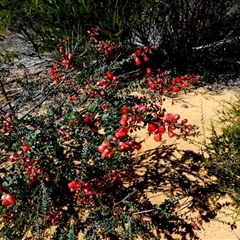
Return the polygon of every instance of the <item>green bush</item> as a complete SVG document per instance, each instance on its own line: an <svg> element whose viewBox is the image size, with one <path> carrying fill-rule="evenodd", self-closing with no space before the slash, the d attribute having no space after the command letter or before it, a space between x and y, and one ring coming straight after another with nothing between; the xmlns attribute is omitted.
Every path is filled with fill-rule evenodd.
<svg viewBox="0 0 240 240"><path fill-rule="evenodd" d="M212 124L212 135L210 139L212 143L208 147L209 158L206 162L210 173L217 177L218 186L220 190L231 195L236 202L239 208L240 204L240 143L240 100L236 101L238 102L232 103L228 103L227 108L225 105L224 109L220 114L219 121Z"/></svg>
<svg viewBox="0 0 240 240"><path fill-rule="evenodd" d="M116 1L110 0L97 1L91 0L80 0L76 1L66 0L45 1L41 0L37 1L32 0L28 1L8 1L4 0L0 3L1 9L0 14L2 25L8 25L13 28L24 33L30 40L35 40L34 34L37 34L47 44L53 46L61 38L74 38L74 42L77 39L84 43L87 30L95 26L100 26L102 38L118 41L122 40L128 37L130 32L143 20L143 16L154 3L154 1L120 0Z"/></svg>
<svg viewBox="0 0 240 240"><path fill-rule="evenodd" d="M159 53L155 61L169 69L176 68L181 71L196 71L202 74L207 71L213 71L217 72L222 71L233 70L237 71L239 58L239 6L237 1L229 0L211 1L205 0L201 1L193 0L189 1L181 0L175 0L170 2L165 0L158 1L150 0L133 1L127 0L105 0L101 1L87 0L79 0L75 1L67 0L62 1L58 0L53 1L47 0L12 1L2 0L0 4L0 13L1 25L9 26L10 28L22 33L30 40L37 51L42 47L50 49L53 49L59 40L65 38L75 43L75 54L76 56L78 46L85 42L87 34L87 30L96 26L100 27L101 35L103 40L109 39L116 42L121 42L124 48L132 48L139 44L143 46L152 43L159 47Z"/></svg>

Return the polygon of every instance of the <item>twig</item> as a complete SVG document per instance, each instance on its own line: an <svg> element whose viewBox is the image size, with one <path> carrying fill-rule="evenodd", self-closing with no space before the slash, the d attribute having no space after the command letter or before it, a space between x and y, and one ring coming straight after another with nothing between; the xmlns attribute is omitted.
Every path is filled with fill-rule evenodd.
<svg viewBox="0 0 240 240"><path fill-rule="evenodd" d="M1 79L0 78L0 83L2 91L3 94L8 104L11 111L12 113L13 111L12 106L11 105L6 92L3 84Z"/></svg>
<svg viewBox="0 0 240 240"><path fill-rule="evenodd" d="M70 73L66 75L57 86L48 93L43 99L32 108L25 114L18 120L22 120L23 119L35 109L38 107L40 107L51 94L59 87L72 72L73 71L69 72Z"/></svg>
<svg viewBox="0 0 240 240"><path fill-rule="evenodd" d="M240 40L240 36L236 37L232 39L226 39L214 42L209 44L203 45L196 47L191 48L194 50L198 50L207 49L213 47L215 47L223 45L227 43L229 44L230 42L230 45L233 41L238 40Z"/></svg>
<svg viewBox="0 0 240 240"><path fill-rule="evenodd" d="M135 193L136 192L133 192L129 194L124 198L120 201L114 204L114 206L118 205L119 203L123 202L129 197Z"/></svg>
<svg viewBox="0 0 240 240"><path fill-rule="evenodd" d="M148 209L150 210L146 210L132 213L132 215L135 215L140 214L152 212L157 210L155 209Z"/></svg>

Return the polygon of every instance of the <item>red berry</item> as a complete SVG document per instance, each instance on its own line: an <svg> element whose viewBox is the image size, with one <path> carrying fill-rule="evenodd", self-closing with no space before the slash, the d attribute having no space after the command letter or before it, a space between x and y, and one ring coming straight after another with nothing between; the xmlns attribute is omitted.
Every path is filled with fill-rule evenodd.
<svg viewBox="0 0 240 240"><path fill-rule="evenodd" d="M107 158L111 159L112 158L114 157L114 153L113 152L109 152L107 156Z"/></svg>
<svg viewBox="0 0 240 240"><path fill-rule="evenodd" d="M183 125L187 123L189 121L187 119L183 119L181 123L181 125Z"/></svg>
<svg viewBox="0 0 240 240"><path fill-rule="evenodd" d="M180 119L180 115L176 114L175 114L173 118L173 121L176 122Z"/></svg>
<svg viewBox="0 0 240 240"><path fill-rule="evenodd" d="M65 136L65 140L67 141L71 140L71 135L68 133L66 133Z"/></svg>
<svg viewBox="0 0 240 240"><path fill-rule="evenodd" d="M169 133L168 131L168 135L170 138L174 137L174 132L170 131Z"/></svg>
<svg viewBox="0 0 240 240"><path fill-rule="evenodd" d="M63 130L61 129L58 130L58 135L61 136L64 134Z"/></svg>
<svg viewBox="0 0 240 240"><path fill-rule="evenodd" d="M51 180L50 176L46 176L45 179L46 182L50 182Z"/></svg>
<svg viewBox="0 0 240 240"><path fill-rule="evenodd" d="M11 154L8 158L9 161L12 162L16 162L14 161L18 158L18 154Z"/></svg>
<svg viewBox="0 0 240 240"><path fill-rule="evenodd" d="M101 156L104 158L108 158L108 156L110 152L111 151L107 148L105 148L103 152L102 151Z"/></svg>
<svg viewBox="0 0 240 240"><path fill-rule="evenodd" d="M162 134L166 132L166 128L165 125L160 125L162 126L159 126L157 131L158 131L159 134Z"/></svg>
<svg viewBox="0 0 240 240"><path fill-rule="evenodd" d="M128 116L126 115L122 115L121 119L120 120L120 124L124 127L126 127L128 124Z"/></svg>
<svg viewBox="0 0 240 240"><path fill-rule="evenodd" d="M151 81L148 81L148 85L151 89L155 91L156 90L158 89L158 85Z"/></svg>
<svg viewBox="0 0 240 240"><path fill-rule="evenodd" d="M186 89L188 86L188 84L186 83L184 83L181 85L182 89Z"/></svg>
<svg viewBox="0 0 240 240"><path fill-rule="evenodd" d="M182 78L178 77L177 77L174 79L176 83L181 83L182 82Z"/></svg>
<svg viewBox="0 0 240 240"><path fill-rule="evenodd" d="M122 128L121 128L115 132L115 137L118 139L124 138L128 135L129 129L125 127L124 127Z"/></svg>
<svg viewBox="0 0 240 240"><path fill-rule="evenodd" d="M184 130L183 129L182 134L183 136L187 136L188 134L188 132Z"/></svg>
<svg viewBox="0 0 240 240"><path fill-rule="evenodd" d="M12 118L12 114L8 112L9 113L6 113L5 117L6 115L6 117L11 119Z"/></svg>
<svg viewBox="0 0 240 240"><path fill-rule="evenodd" d="M81 183L78 181L75 180L71 181L69 184L68 182L68 187L72 193L73 192L76 191L81 188Z"/></svg>
<svg viewBox="0 0 240 240"><path fill-rule="evenodd" d="M141 148L141 144L140 143L136 143L135 145L134 143L134 149L138 150L138 152Z"/></svg>
<svg viewBox="0 0 240 240"><path fill-rule="evenodd" d="M111 174L114 176L118 174L118 170L114 169L112 171L111 169Z"/></svg>

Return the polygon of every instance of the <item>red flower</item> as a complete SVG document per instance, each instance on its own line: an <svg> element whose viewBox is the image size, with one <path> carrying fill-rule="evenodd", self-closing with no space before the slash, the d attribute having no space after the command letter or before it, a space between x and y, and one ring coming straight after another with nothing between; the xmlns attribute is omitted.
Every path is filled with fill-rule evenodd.
<svg viewBox="0 0 240 240"><path fill-rule="evenodd" d="M68 182L68 187L72 193L73 192L74 192L81 188L81 183L78 181L74 180L69 183Z"/></svg>
<svg viewBox="0 0 240 240"><path fill-rule="evenodd" d="M154 132L155 132L155 131L157 128L156 124L152 123L149 123L148 126L148 131L150 134Z"/></svg>
<svg viewBox="0 0 240 240"><path fill-rule="evenodd" d="M121 108L120 111L122 114L126 114L129 113L129 108L124 106L124 107Z"/></svg>
<svg viewBox="0 0 240 240"><path fill-rule="evenodd" d="M125 113L124 116L123 114L120 120L120 124L124 127L126 127L128 123L128 117Z"/></svg>
<svg viewBox="0 0 240 240"><path fill-rule="evenodd" d="M9 194L3 194L1 198L2 202L2 205L6 207L9 206L13 205L16 201L15 197L13 195Z"/></svg>
<svg viewBox="0 0 240 240"><path fill-rule="evenodd" d="M114 76L112 72L108 71L106 74L106 77L110 80L112 80Z"/></svg>
<svg viewBox="0 0 240 240"><path fill-rule="evenodd" d="M30 150L30 146L28 145L23 145L22 148L23 151L26 152Z"/></svg>
<svg viewBox="0 0 240 240"><path fill-rule="evenodd" d="M172 85L172 92L176 92L176 93L180 91L180 88L178 86L174 85L173 87Z"/></svg>
<svg viewBox="0 0 240 240"><path fill-rule="evenodd" d="M118 139L126 137L128 134L129 129L124 127L122 128L121 128L115 132L115 137Z"/></svg>
<svg viewBox="0 0 240 240"><path fill-rule="evenodd" d="M140 56L142 53L142 49L138 48L137 48L135 52L136 56Z"/></svg>

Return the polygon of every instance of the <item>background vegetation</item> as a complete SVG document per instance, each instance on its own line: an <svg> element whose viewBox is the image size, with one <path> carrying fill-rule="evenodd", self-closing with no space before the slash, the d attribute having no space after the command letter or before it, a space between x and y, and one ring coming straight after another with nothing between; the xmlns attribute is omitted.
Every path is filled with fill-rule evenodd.
<svg viewBox="0 0 240 240"><path fill-rule="evenodd" d="M1 26L8 27L8 29L23 33L33 44L36 50L43 47L53 49L60 38L66 38L71 39L75 42L83 43L86 39L86 32L92 27L99 26L102 38L109 39L113 41L123 43L124 48L134 47L137 45L145 45L152 43L159 46L159 54L156 58L160 63L179 70L191 70L219 72L229 71L238 72L239 66L240 18L238 1L230 0L211 1L207 0L200 1L196 0L187 1L183 0L165 1L144 0L138 1L109 0L97 1L91 0L63 1L57 0L53 1L47 0L11 1L1 0L0 5L0 9Z"/></svg>
<svg viewBox="0 0 240 240"><path fill-rule="evenodd" d="M211 142L207 149L210 156L206 161L206 164L209 170L209 173L217 177L219 184L219 189L224 192L231 194L237 206L240 206L240 187L239 183L240 179L240 151L239 147L240 139L240 126L239 122L240 118L240 100L234 103L227 102L223 105L223 109L219 113L219 120L212 123L212 137L210 138Z"/></svg>

